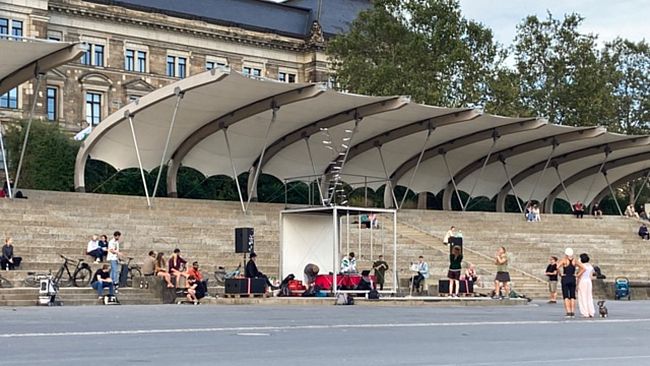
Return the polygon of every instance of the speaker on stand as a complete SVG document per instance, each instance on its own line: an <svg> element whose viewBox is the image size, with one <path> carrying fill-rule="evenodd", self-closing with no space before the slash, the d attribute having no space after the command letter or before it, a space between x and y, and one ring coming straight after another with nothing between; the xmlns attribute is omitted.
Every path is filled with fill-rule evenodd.
<svg viewBox="0 0 650 366"><path fill-rule="evenodd" d="M243 253L244 267L246 266L246 254L249 253L254 252L254 229L250 227L243 227L241 228L235 228L235 253Z"/></svg>

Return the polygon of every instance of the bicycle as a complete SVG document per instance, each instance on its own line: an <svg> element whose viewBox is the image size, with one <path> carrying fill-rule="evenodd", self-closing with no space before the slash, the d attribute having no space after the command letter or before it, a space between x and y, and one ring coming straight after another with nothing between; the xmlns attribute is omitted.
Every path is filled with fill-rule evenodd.
<svg viewBox="0 0 650 366"><path fill-rule="evenodd" d="M134 278L138 277L142 277L142 274L140 266L136 264L132 265L130 264L131 262L134 258L132 257L128 257L127 256L128 260L125 264L124 261L121 261L122 266L126 265L128 269L127 287L133 287L133 282Z"/></svg>
<svg viewBox="0 0 650 366"><path fill-rule="evenodd" d="M224 267L219 266L217 271L214 272L214 274L216 281L218 285L225 285L225 280L227 279L234 278L240 275L242 266L241 262L236 269L232 271L228 272L226 271Z"/></svg>
<svg viewBox="0 0 650 366"><path fill-rule="evenodd" d="M64 274L67 273L67 281L65 282L65 286L86 287L91 283L92 271L89 264L85 263L83 257L77 261L70 259L62 255L59 256L65 261L64 262L57 273L54 277L54 282L59 285ZM76 263L76 266L71 273L68 263Z"/></svg>
<svg viewBox="0 0 650 366"><path fill-rule="evenodd" d="M11 282L0 275L0 288L12 288L13 286Z"/></svg>

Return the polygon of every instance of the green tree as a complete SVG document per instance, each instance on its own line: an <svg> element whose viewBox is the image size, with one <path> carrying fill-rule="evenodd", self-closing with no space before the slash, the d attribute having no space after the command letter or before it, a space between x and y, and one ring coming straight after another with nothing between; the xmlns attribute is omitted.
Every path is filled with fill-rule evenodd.
<svg viewBox="0 0 650 366"><path fill-rule="evenodd" d="M74 165L77 151L80 145L64 133L54 124L38 121L33 121L18 184L18 189L27 188L44 190L69 191L73 190ZM21 121L9 125L6 132L6 145L10 176L15 177L25 134L27 122Z"/></svg>
<svg viewBox="0 0 650 366"><path fill-rule="evenodd" d="M370 10L361 13L353 23L349 33L336 37L327 46L340 88L351 92L374 95L410 95L414 101L434 105L453 107L483 105L487 99L487 85L492 76L499 47L494 43L491 30L478 23L464 19L457 0L376 0Z"/></svg>
<svg viewBox="0 0 650 366"><path fill-rule="evenodd" d="M529 16L518 26L514 47L514 54L516 70L520 80L521 103L531 109L535 114L543 116L553 123L575 126L580 126L604 124L609 126L614 121L611 76L611 69L602 61L596 44L597 35L580 33L578 29L584 18L577 14L565 15L562 20L556 19L549 13L547 19L541 20L536 16Z"/></svg>

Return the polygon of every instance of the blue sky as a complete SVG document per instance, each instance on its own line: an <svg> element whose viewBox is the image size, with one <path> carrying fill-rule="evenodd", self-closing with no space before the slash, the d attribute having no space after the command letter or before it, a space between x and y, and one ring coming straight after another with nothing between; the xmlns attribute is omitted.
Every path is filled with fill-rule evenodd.
<svg viewBox="0 0 650 366"><path fill-rule="evenodd" d="M516 32L516 26L525 16L534 14L541 18L546 17L547 9L557 18L561 18L566 13L577 12L585 18L581 28L582 32L598 34L600 42L609 41L619 36L633 41L650 40L650 0L502 0L460 0L463 14L467 18L479 21L493 30L496 40L505 45L511 44Z"/></svg>

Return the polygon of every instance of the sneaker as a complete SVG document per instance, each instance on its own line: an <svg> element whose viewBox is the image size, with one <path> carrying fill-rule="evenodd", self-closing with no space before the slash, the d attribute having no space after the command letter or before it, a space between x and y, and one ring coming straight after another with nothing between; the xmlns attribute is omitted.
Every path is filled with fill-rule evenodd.
<svg viewBox="0 0 650 366"><path fill-rule="evenodd" d="M193 304L195 305L199 305L199 302L198 301L194 301Z"/></svg>
<svg viewBox="0 0 650 366"><path fill-rule="evenodd" d="M571 318L571 314L570 316L571 313L566 313L565 317L566 319L570 319Z"/></svg>
<svg viewBox="0 0 650 366"><path fill-rule="evenodd" d="M102 300L103 298L103 296L99 296L98 299L98 300Z"/></svg>
<svg viewBox="0 0 650 366"><path fill-rule="evenodd" d="M95 263L100 263L101 261L98 257L95 261Z"/></svg>

